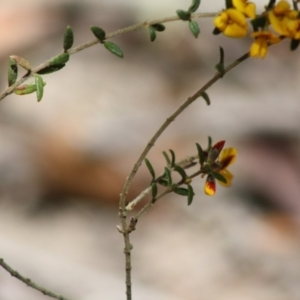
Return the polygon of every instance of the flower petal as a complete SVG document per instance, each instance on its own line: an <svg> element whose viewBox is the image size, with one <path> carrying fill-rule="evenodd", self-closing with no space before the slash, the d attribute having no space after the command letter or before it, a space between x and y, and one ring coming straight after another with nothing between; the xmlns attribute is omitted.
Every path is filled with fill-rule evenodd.
<svg viewBox="0 0 300 300"><path fill-rule="evenodd" d="M236 159L237 153L237 149L235 148L226 148L221 152L220 157L220 159L219 160L222 167L221 169L226 169L229 165L234 163Z"/></svg>
<svg viewBox="0 0 300 300"><path fill-rule="evenodd" d="M224 178L225 176L225 178L227 182L225 183L219 180L218 181L219 184L225 187L227 187L231 186L233 177L234 177L232 173L229 171L227 170L229 169L225 169L219 172Z"/></svg>
<svg viewBox="0 0 300 300"><path fill-rule="evenodd" d="M207 195L211 196L215 194L216 190L216 183L215 179L213 175L209 174L207 177L205 184L204 190L206 195Z"/></svg>

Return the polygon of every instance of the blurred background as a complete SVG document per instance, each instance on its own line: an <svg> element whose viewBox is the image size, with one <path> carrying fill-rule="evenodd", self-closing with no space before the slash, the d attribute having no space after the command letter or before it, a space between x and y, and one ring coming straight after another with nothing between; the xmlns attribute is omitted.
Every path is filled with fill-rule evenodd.
<svg viewBox="0 0 300 300"><path fill-rule="evenodd" d="M43 77L47 83L42 101L37 103L35 95L20 96L10 95L0 103L0 257L21 273L59 294L78 300L111 299L125 299L123 237L115 230L118 223L118 198L125 179L137 157L163 121L183 102L213 76L219 57L219 46L223 46L227 65L246 52L251 44L251 39L234 40L212 35L212 19L200 19L201 36L195 40L185 22L166 23L166 32L159 33L155 42L151 43L146 29L111 40L122 48L125 58L121 60L98 45L73 55L65 69ZM139 221L136 231L132 233L133 253L133 299L212 300L267 300L300 299L300 245L299 241L300 191L299 127L300 123L300 68L299 51L290 52L288 41L271 48L265 60L248 59L207 91L213 103L208 108L201 98L185 111L166 131L148 156L159 174L164 167L163 150L173 149L179 158L196 154L196 141L206 148L208 134L216 141L226 139L226 145L238 148L237 162L229 169L236 175L230 190L219 187L214 198L203 194L204 179L196 178L193 183L196 195L192 206L187 207L185 198L173 194L160 202ZM153 1L122 0L106 1L46 0L2 1L0 16L0 86L3 91L7 84L6 73L9 54L21 55L35 66L61 52L64 30L68 24L73 28L76 46L94 39L89 26L99 26L110 32L143 21L174 15L176 10L189 8L190 1L183 0ZM0 300L33 300L46 299L43 295L29 288L0 268ZM147 187L151 178L143 165L130 190L130 199ZM223 1L203 1L201 12L215 12L224 7ZM256 1L260 10L266 2Z"/></svg>

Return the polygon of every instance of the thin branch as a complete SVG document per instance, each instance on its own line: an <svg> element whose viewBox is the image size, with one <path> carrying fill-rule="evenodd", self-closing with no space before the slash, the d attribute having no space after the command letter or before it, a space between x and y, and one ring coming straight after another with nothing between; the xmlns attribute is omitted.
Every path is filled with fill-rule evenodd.
<svg viewBox="0 0 300 300"><path fill-rule="evenodd" d="M56 299L61 300L69 300L69 299L61 295L56 294L51 291L48 290L41 286L40 286L34 282L30 279L25 277L18 272L12 268L6 263L4 261L1 257L0 259L0 264L5 270L11 274L11 276L15 277L24 283L28 286L42 293L43 294Z"/></svg>
<svg viewBox="0 0 300 300"><path fill-rule="evenodd" d="M171 16L173 17L168 17L154 20L133 25L127 27L122 29L117 30L106 35L106 39L109 39L113 37L119 36L124 34L142 29L147 28L152 25L159 23L164 23L178 20L181 19L177 16ZM6 88L0 95L0 101L13 92L15 88L30 78L30 76L26 76L26 75L19 79L12 85ZM72 55L97 44L101 42L97 38L91 41L70 49L66 52L70 55ZM37 73L39 71L49 66L51 59L50 59L31 70L31 74ZM191 18L201 18L212 17L216 15L216 13L196 13L191 15Z"/></svg>

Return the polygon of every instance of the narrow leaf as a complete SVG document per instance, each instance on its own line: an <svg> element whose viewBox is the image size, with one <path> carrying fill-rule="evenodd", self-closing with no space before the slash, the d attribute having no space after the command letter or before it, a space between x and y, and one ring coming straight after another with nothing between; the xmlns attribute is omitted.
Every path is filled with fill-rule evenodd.
<svg viewBox="0 0 300 300"><path fill-rule="evenodd" d="M176 12L179 18L184 21L189 21L191 17L191 13L183 10L177 10Z"/></svg>
<svg viewBox="0 0 300 300"><path fill-rule="evenodd" d="M199 8L200 4L200 0L192 0L192 3L188 10L191 14L192 13L194 12Z"/></svg>
<svg viewBox="0 0 300 300"><path fill-rule="evenodd" d="M173 167L175 163L175 159L176 159L174 151L171 149L169 149L169 151L171 155L171 161L170 166Z"/></svg>
<svg viewBox="0 0 300 300"><path fill-rule="evenodd" d="M200 32L199 26L197 22L193 20L192 19L189 23L189 27L191 31L195 38L197 38Z"/></svg>
<svg viewBox="0 0 300 300"><path fill-rule="evenodd" d="M163 152L162 152L166 160L167 165L170 166L171 165L171 161L168 155L164 150Z"/></svg>
<svg viewBox="0 0 300 300"><path fill-rule="evenodd" d="M124 55L123 54L122 50L115 44L111 42L107 41L103 43L105 44L104 45L106 49L115 55L121 58L123 58Z"/></svg>
<svg viewBox="0 0 300 300"><path fill-rule="evenodd" d="M65 64L59 64L55 65L52 65L44 68L37 72L37 74L44 75L44 74L48 74L58 71L64 67L65 67Z"/></svg>
<svg viewBox="0 0 300 300"><path fill-rule="evenodd" d="M188 176L187 175L184 169L178 165L174 165L174 170L180 174L181 176L183 181L185 181Z"/></svg>
<svg viewBox="0 0 300 300"><path fill-rule="evenodd" d="M224 49L221 47L219 47L220 54L220 58L219 62L215 67L219 72L223 74L225 70L224 63Z"/></svg>
<svg viewBox="0 0 300 300"><path fill-rule="evenodd" d="M164 187L168 186L168 181L164 178L160 178L156 181L163 186L166 186Z"/></svg>
<svg viewBox="0 0 300 300"><path fill-rule="evenodd" d="M198 150L199 161L201 166L204 164L205 160L204 152L203 151L201 146L197 143L196 142L197 152Z"/></svg>
<svg viewBox="0 0 300 300"><path fill-rule="evenodd" d="M31 83L33 84L24 84L19 86L14 89L14 93L18 95L23 95L30 94L37 91L37 88L35 83Z"/></svg>
<svg viewBox="0 0 300 300"><path fill-rule="evenodd" d="M17 64L15 60L11 58L9 58L8 75L8 85L10 86L16 82L18 74L18 69Z"/></svg>
<svg viewBox="0 0 300 300"><path fill-rule="evenodd" d="M193 190L193 187L190 185L188 185L188 196L187 194L188 198L188 206L191 205L192 202L195 194Z"/></svg>
<svg viewBox="0 0 300 300"><path fill-rule="evenodd" d="M69 58L69 54L67 53L63 53L51 59L50 63L48 64L51 66L55 66L59 65L64 64L67 62L68 62Z"/></svg>
<svg viewBox="0 0 300 300"><path fill-rule="evenodd" d="M37 100L38 102L41 101L41 100L43 96L44 87L44 83L42 77L40 75L36 74L35 75L35 82L37 90L36 92L37 94Z"/></svg>
<svg viewBox="0 0 300 300"><path fill-rule="evenodd" d="M152 199L155 199L157 195L157 189L158 191L157 186L157 184L156 183L152 183L151 187L152 189Z"/></svg>
<svg viewBox="0 0 300 300"><path fill-rule="evenodd" d="M218 180L226 184L227 182L226 178L222 175L219 173L215 172L211 172L212 175Z"/></svg>
<svg viewBox="0 0 300 300"><path fill-rule="evenodd" d="M152 43L156 38L156 31L154 27L153 26L149 26L150 39Z"/></svg>
<svg viewBox="0 0 300 300"><path fill-rule="evenodd" d="M163 24L159 23L155 24L152 25L152 26L156 31L161 32L165 30L165 26Z"/></svg>
<svg viewBox="0 0 300 300"><path fill-rule="evenodd" d="M89 28L91 29L91 30L97 39L99 39L102 43L105 39L106 35L105 31L101 28L96 26L93 26Z"/></svg>
<svg viewBox="0 0 300 300"><path fill-rule="evenodd" d="M73 45L74 39L73 31L71 27L69 26L67 26L66 30L65 30L63 46L65 51L69 50Z"/></svg>
<svg viewBox="0 0 300 300"><path fill-rule="evenodd" d="M31 69L30 63L25 59L22 57L15 55L11 55L10 58L14 60L17 64L24 68L25 70L30 71Z"/></svg>
<svg viewBox="0 0 300 300"><path fill-rule="evenodd" d="M144 160L147 167L154 181L155 177L155 172L152 165L148 159L146 157Z"/></svg>
<svg viewBox="0 0 300 300"><path fill-rule="evenodd" d="M171 186L172 184L172 180L171 173L168 167L165 167L165 172L164 174L166 179L168 183L168 186Z"/></svg>
<svg viewBox="0 0 300 300"><path fill-rule="evenodd" d="M212 145L212 139L209 135L208 137L208 146L207 151L209 151L211 149Z"/></svg>
<svg viewBox="0 0 300 300"><path fill-rule="evenodd" d="M204 99L206 101L207 105L210 105L211 104L210 99L207 93L205 92L204 91L201 95Z"/></svg>
<svg viewBox="0 0 300 300"><path fill-rule="evenodd" d="M174 192L179 195L184 196L188 196L188 189L179 187L178 186L175 190L174 188Z"/></svg>

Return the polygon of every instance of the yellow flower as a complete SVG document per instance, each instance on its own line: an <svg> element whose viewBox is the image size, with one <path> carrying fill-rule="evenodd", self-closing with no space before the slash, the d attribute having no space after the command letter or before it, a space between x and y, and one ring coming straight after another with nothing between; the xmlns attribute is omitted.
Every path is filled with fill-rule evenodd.
<svg viewBox="0 0 300 300"><path fill-rule="evenodd" d="M223 147L226 141L221 141L212 147L208 156L208 163L210 167L211 171L208 175L206 181L204 189L205 193L210 196L215 194L216 190L216 183L215 179L217 179L219 183L223 186L227 187L231 186L233 175L230 171L227 170L227 167L235 162L237 154L237 150L234 148L225 148L221 153L219 157L219 154ZM222 177L226 179L226 183L218 179L218 174L222 176ZM213 159L209 159L212 155Z"/></svg>
<svg viewBox="0 0 300 300"><path fill-rule="evenodd" d="M252 57L259 58L259 57L263 59L266 56L268 49L269 44L274 44L280 42L280 38L276 36L272 33L269 31L258 31L251 34L251 36L255 38L255 39L250 48L250 56Z"/></svg>
<svg viewBox="0 0 300 300"><path fill-rule="evenodd" d="M245 15L241 12L235 9L231 8L221 12L214 20L214 23L215 27L225 35L229 37L237 38L246 36L247 34L248 26Z"/></svg>
<svg viewBox="0 0 300 300"><path fill-rule="evenodd" d="M275 31L281 35L294 39L300 39L300 20L298 17L298 11L290 9L290 4L283 0L278 2L274 8L268 14L268 18L270 23Z"/></svg>
<svg viewBox="0 0 300 300"><path fill-rule="evenodd" d="M249 2L246 0L232 0L232 3L233 5L236 9L244 14L246 15L244 16L251 18L251 19L255 18L256 15L255 10L256 12L256 7L254 3L253 2Z"/></svg>

